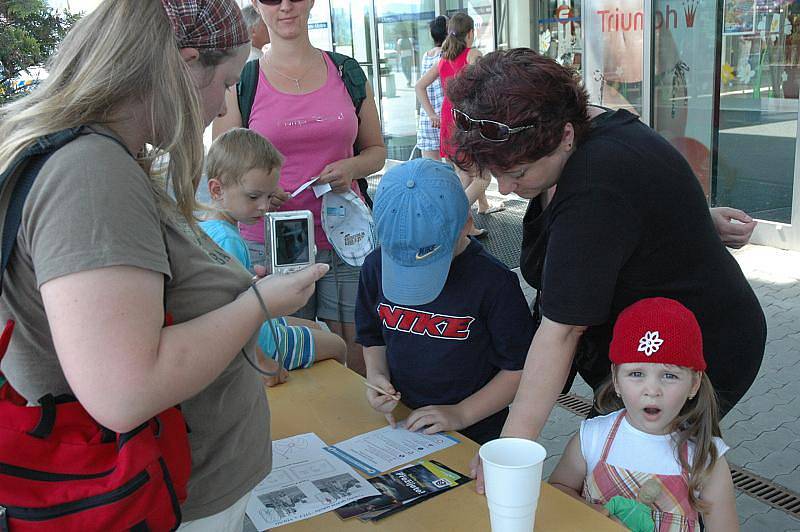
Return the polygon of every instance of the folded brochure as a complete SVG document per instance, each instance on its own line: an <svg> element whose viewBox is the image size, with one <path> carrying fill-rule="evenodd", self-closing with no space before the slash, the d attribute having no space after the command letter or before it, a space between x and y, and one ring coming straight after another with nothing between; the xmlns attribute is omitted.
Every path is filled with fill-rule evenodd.
<svg viewBox="0 0 800 532"><path fill-rule="evenodd" d="M356 517L362 520L378 520L453 488L470 481L471 479L433 460L425 460L398 470L369 479L369 481L381 494L377 496L365 497L334 510L341 519Z"/></svg>

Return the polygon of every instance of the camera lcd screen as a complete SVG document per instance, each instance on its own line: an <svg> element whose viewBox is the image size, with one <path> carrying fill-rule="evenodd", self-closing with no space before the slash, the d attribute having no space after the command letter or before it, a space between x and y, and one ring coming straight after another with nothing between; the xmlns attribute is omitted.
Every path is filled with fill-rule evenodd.
<svg viewBox="0 0 800 532"><path fill-rule="evenodd" d="M276 266L289 266L299 264L309 263L309 246L308 237L309 231L307 218L302 219L276 220L274 226L275 250Z"/></svg>

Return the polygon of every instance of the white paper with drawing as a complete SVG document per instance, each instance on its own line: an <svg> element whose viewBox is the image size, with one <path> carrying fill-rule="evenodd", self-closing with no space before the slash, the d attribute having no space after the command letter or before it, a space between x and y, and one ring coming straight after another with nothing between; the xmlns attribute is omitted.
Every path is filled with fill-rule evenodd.
<svg viewBox="0 0 800 532"><path fill-rule="evenodd" d="M325 443L313 433L308 433L272 442L273 458L272 472L254 488L247 505L247 514L258 530L264 530L315 516L337 508L355 500L368 496L379 495L378 491L346 464L323 450Z"/></svg>

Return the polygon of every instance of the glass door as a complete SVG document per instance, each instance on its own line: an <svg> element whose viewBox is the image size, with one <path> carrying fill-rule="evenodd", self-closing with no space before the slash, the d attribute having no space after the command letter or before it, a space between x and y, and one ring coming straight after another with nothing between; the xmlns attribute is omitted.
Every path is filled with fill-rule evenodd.
<svg viewBox="0 0 800 532"><path fill-rule="evenodd" d="M371 82L375 94L379 94L376 80L372 39L372 0L330 0L330 15L332 23L332 32L333 50L355 58L361 65Z"/></svg>
<svg viewBox="0 0 800 532"><path fill-rule="evenodd" d="M685 0L681 5L669 0L654 0L653 18L654 48L651 75L653 95L652 102L652 127L673 144L686 158L700 181L707 198L711 199L712 185L712 154L716 140L714 127L716 102L714 95L716 74L715 53L717 42L718 12L715 3L698 0Z"/></svg>
<svg viewBox="0 0 800 532"><path fill-rule="evenodd" d="M309 36L312 45L323 50L332 50L331 13L331 8L329 0L316 0L311 10L308 24Z"/></svg>
<svg viewBox="0 0 800 532"><path fill-rule="evenodd" d="M493 0L446 0L445 6L446 10L445 14L449 17L458 12L464 12L474 19L475 26L475 38L473 47L481 51L484 55L495 50L495 30Z"/></svg>
<svg viewBox="0 0 800 532"><path fill-rule="evenodd" d="M496 49L506 49L511 48L510 41L509 0L497 0L495 3L495 8L496 12L495 21Z"/></svg>
<svg viewBox="0 0 800 532"><path fill-rule="evenodd" d="M644 103L643 73L645 69L645 0L584 0L583 5L582 17L585 34L584 78L590 97L590 102L612 108L623 108L641 116ZM565 10L559 6L558 14L563 16Z"/></svg>
<svg viewBox="0 0 800 532"><path fill-rule="evenodd" d="M750 0L726 0L718 5L700 0L684 0L678 9L670 0L653 0L654 49L651 72L652 88L652 125L684 155L694 170L712 204L738 208L760 220L751 242L795 249L800 248L800 231L796 230L799 197L795 192L798 178L797 143L798 98L800 75L800 8L795 2Z"/></svg>
<svg viewBox="0 0 800 532"><path fill-rule="evenodd" d="M760 224L759 231L763 237L785 247L787 238L783 224L793 223L797 146L798 84L800 76L800 7L794 2L757 2L750 0L727 0L724 5L721 50L721 70L719 124L719 160L716 181L716 202L744 209L754 217L779 224Z"/></svg>
<svg viewBox="0 0 800 532"><path fill-rule="evenodd" d="M389 159L405 160L409 158L416 144L416 119L418 106L414 85L421 75L422 55L434 46L428 25L435 17L435 0L420 0L416 1L375 1L376 34L378 61L380 76L380 101L384 139L387 146Z"/></svg>

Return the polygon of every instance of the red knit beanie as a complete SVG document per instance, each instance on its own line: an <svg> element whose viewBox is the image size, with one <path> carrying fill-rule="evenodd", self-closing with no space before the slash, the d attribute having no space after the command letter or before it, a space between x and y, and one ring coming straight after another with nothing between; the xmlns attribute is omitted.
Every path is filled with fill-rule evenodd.
<svg viewBox="0 0 800 532"><path fill-rule="evenodd" d="M619 316L615 324L609 351L609 359L616 365L627 363L651 363L668 364L691 368L697 371L705 371L706 365L703 354L702 334L698 323L693 313L680 303L674 300L660 297L641 300L626 308Z"/></svg>

